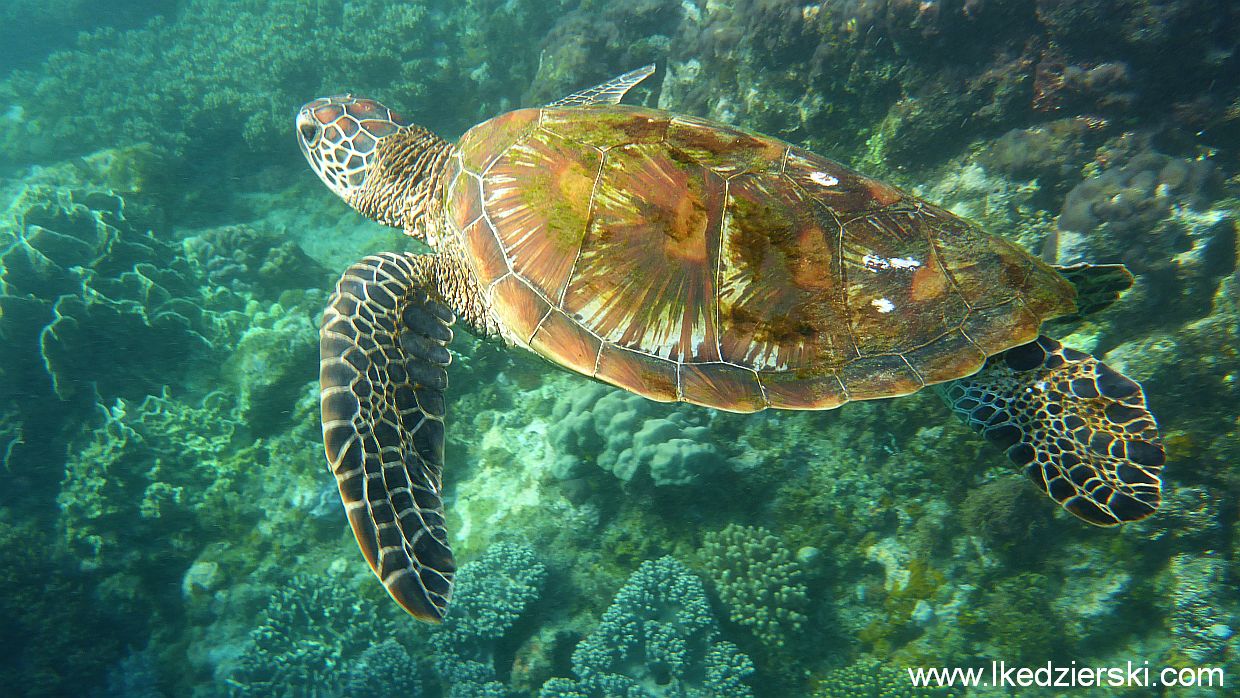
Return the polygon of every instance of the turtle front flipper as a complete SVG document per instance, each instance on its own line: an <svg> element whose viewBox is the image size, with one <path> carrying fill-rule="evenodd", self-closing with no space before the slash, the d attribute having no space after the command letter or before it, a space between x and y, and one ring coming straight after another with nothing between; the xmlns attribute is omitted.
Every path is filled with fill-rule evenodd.
<svg viewBox="0 0 1240 698"><path fill-rule="evenodd" d="M1151 516L1160 503L1160 473L1165 457L1154 416L1148 411L1141 386L1087 354L1063 347L1059 342L1044 336L991 357L978 373L946 385L941 393L960 418L1006 451L1011 460L1024 467L1027 475L1070 513L1092 524L1106 527Z"/></svg>
<svg viewBox="0 0 1240 698"><path fill-rule="evenodd" d="M348 518L365 558L393 598L412 615L424 621L440 622L449 602L456 565L447 540L441 492L444 444L444 396L454 313L429 295L431 258L417 255L383 254L365 258L344 272L324 314L320 334L320 370L323 437L327 458L336 478Z"/></svg>

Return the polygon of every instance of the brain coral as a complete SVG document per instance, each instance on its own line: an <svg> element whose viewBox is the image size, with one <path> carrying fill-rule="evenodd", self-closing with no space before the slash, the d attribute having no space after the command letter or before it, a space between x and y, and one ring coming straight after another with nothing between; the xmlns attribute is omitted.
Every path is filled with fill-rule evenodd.
<svg viewBox="0 0 1240 698"><path fill-rule="evenodd" d="M782 647L787 639L798 631L806 620L804 612L809 604L806 587L801 581L802 572L794 556L770 530L764 528L730 524L724 529L707 533L700 551L700 556L732 621L749 628L757 639L771 647Z"/></svg>
<svg viewBox="0 0 1240 698"><path fill-rule="evenodd" d="M753 671L752 661L731 643L722 640L718 624L711 613L702 582L675 558L667 557L643 563L616 596L610 608L605 611L596 630L578 645L571 659L578 681L561 678L551 679L542 688L540 698L744 698L753 695L745 680Z"/></svg>

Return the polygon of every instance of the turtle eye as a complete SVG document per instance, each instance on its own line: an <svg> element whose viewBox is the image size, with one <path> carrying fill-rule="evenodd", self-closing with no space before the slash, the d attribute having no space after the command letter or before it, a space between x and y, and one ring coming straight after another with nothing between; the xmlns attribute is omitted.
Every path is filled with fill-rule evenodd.
<svg viewBox="0 0 1240 698"><path fill-rule="evenodd" d="M312 147L315 145L320 132L318 125L309 121L303 121L298 127L303 140L308 146Z"/></svg>

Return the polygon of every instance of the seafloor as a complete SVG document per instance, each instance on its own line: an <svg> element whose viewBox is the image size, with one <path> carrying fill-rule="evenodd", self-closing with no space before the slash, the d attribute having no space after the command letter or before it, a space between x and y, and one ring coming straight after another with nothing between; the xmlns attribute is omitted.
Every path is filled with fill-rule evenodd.
<svg viewBox="0 0 1240 698"><path fill-rule="evenodd" d="M1240 4L1223 0L676 0L238 1L128 2L12 0L1 5L0 189L0 694L22 696L912 696L904 667L1014 665L1221 667L1239 682L1240 307L1236 233L1240 214ZM661 73L635 100L768 132L893 182L1058 262L1126 262L1138 280L1118 305L1059 334L1143 382L1168 448L1165 503L1156 517L1117 529L1092 529L1060 511L928 393L821 412L736 416L656 404L557 371L531 356L459 337L451 380L446 487L449 526L463 567L451 620L438 629L414 623L388 599L359 556L322 455L317 410L317 319L336 273L365 252L408 248L402 236L364 221L322 187L299 159L291 125L296 108L315 96L348 91L377 97L448 137L511 107L534 105L654 60ZM1150 688L1021 689L1016 695L1150 695ZM1167 691L1167 695L1225 695L1218 688Z"/></svg>

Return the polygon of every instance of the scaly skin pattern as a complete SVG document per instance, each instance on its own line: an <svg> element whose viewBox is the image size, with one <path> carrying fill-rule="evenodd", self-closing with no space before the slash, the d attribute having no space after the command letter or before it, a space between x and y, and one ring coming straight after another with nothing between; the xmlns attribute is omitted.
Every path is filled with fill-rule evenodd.
<svg viewBox="0 0 1240 698"><path fill-rule="evenodd" d="M446 174L455 164L455 147L428 130L412 124L397 113L372 100L344 95L314 100L303 107L298 116L299 146L311 167L325 185L361 213L381 224L403 229L407 234L432 246L437 254L428 261L424 275L443 300L458 310L460 320L481 338L498 337L500 328L483 303L475 277L471 274L458 238L447 234L451 230L444 204Z"/></svg>
<svg viewBox="0 0 1240 698"><path fill-rule="evenodd" d="M450 213L444 208L444 193L447 169L456 165L455 148L449 143L420 127L407 127L401 131L380 141L376 149L376 159L363 185L345 199L358 211L381 223L401 228L410 236L428 243L435 251L431 267L430 278L441 299L456 310L459 319L482 339L500 336L501 329L486 306L475 275L466 260L459 236L451 234Z"/></svg>

